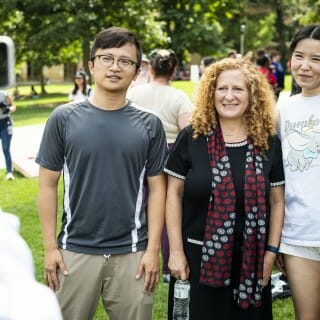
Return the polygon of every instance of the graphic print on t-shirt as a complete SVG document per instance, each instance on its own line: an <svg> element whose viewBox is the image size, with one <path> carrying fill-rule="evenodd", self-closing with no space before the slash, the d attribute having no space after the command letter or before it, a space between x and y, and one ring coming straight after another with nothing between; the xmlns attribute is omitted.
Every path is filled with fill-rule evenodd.
<svg viewBox="0 0 320 320"><path fill-rule="evenodd" d="M316 116L312 115L307 119L294 122L287 120L285 124L285 139L290 147L290 149L285 156L285 159L291 171L298 171L302 172L309 169L312 166L313 160L319 158L320 146L320 126L319 128L320 119L315 117Z"/></svg>

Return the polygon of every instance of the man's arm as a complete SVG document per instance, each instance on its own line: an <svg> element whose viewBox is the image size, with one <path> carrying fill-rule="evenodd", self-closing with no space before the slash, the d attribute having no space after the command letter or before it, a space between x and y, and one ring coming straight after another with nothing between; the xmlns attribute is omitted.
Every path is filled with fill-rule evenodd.
<svg viewBox="0 0 320 320"><path fill-rule="evenodd" d="M165 204L166 194L166 181L164 173L159 175L147 178L148 182L148 188L149 192L148 197L148 245L145 253L138 267L137 274L137 278L140 278L145 271L145 278L144 291L151 294L154 290L159 280L159 273L160 267L159 254L161 237L164 221Z"/></svg>
<svg viewBox="0 0 320 320"><path fill-rule="evenodd" d="M59 267L63 273L67 272L62 260L62 257L58 249L56 239L57 217L57 211L58 197L57 195L58 183L61 173L60 171L52 171L40 166L39 173L39 187L38 208L39 216L43 234L44 250L45 255L44 266L44 277L46 282L55 292L59 287L59 283L57 277L57 267Z"/></svg>

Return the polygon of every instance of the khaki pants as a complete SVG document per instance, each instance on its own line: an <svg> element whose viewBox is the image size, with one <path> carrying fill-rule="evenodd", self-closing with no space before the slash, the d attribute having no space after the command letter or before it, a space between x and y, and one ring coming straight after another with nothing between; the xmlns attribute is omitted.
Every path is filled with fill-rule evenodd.
<svg viewBox="0 0 320 320"><path fill-rule="evenodd" d="M110 320L152 320L152 313L153 295L148 295L143 293L144 276L137 281L135 278L137 267L144 252L140 252L110 256L81 254L65 250L61 250L64 262L67 268L69 274L65 277L59 270L58 275L60 284L60 288L56 293L62 312L64 320L93 320L100 296Z"/></svg>

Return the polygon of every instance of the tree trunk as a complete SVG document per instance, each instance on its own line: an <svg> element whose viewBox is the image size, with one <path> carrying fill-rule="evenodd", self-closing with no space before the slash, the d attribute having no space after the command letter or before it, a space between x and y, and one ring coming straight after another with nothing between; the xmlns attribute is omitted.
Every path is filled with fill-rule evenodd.
<svg viewBox="0 0 320 320"><path fill-rule="evenodd" d="M285 29L285 25L283 19L283 5L282 0L274 0L274 5L276 13L276 19L275 23L277 36L277 40L279 44L279 51L281 55L284 67L286 67L286 63L289 57L288 56L288 49L286 45L285 35L284 31Z"/></svg>
<svg viewBox="0 0 320 320"><path fill-rule="evenodd" d="M83 63L83 67L85 71L89 77L89 83L91 86L92 82L92 81L88 66L88 62L90 58L90 42L89 38L85 36L83 39L82 44L82 49L83 55L82 59Z"/></svg>
<svg viewBox="0 0 320 320"><path fill-rule="evenodd" d="M46 85L45 80L43 74L43 73L41 70L40 77L41 91L41 95L43 95L47 94L45 87L45 83Z"/></svg>

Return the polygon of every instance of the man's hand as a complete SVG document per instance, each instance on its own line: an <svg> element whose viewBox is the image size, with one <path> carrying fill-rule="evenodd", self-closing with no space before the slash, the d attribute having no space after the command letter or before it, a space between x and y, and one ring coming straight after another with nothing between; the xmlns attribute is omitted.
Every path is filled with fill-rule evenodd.
<svg viewBox="0 0 320 320"><path fill-rule="evenodd" d="M57 291L59 288L59 282L57 276L58 267L64 275L68 275L67 269L66 268L63 262L62 256L60 252L56 247L55 249L47 250L45 253L44 267L45 269L44 274L44 278L46 283L53 291Z"/></svg>
<svg viewBox="0 0 320 320"><path fill-rule="evenodd" d="M148 250L147 250L142 257L142 258L138 267L136 275L136 279L140 279L144 272L145 274L145 278L143 292L145 293L152 294L154 291L159 280L160 268L159 253L157 252L148 252Z"/></svg>

